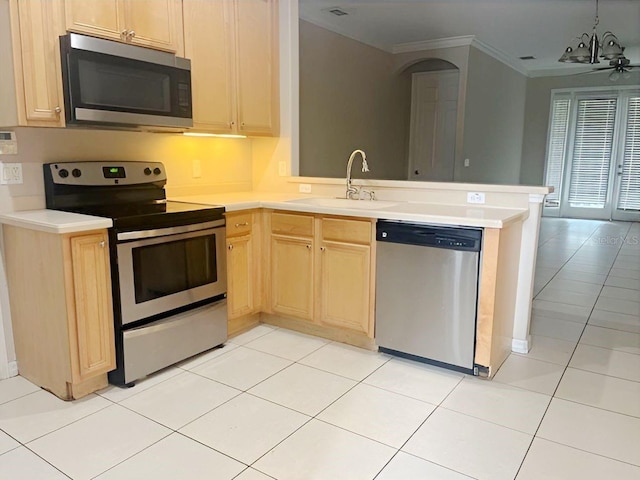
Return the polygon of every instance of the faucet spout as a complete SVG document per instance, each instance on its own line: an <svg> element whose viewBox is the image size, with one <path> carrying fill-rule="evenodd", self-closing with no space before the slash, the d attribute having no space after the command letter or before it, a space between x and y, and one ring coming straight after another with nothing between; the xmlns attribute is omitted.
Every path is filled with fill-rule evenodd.
<svg viewBox="0 0 640 480"><path fill-rule="evenodd" d="M358 189L352 185L351 172L353 162L355 158L358 153L362 156L362 172L369 172L368 164L366 160L366 156L365 152L359 149L355 149L351 154L348 160L347 166L346 179L346 198L353 198L353 196L358 194Z"/></svg>

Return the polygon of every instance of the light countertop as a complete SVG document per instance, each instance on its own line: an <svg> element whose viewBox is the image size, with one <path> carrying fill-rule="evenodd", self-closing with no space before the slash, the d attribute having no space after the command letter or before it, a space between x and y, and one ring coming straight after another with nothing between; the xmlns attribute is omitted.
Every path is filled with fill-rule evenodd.
<svg viewBox="0 0 640 480"><path fill-rule="evenodd" d="M300 199L310 199L314 196L297 194L250 192L238 192L226 194L201 195L174 197L170 200L226 206L228 212L259 208L348 216L393 220L399 220L438 224L469 226L487 228L502 228L514 222L526 220L529 210L467 205L451 205L403 201L395 202L391 205L386 201L380 201L381 208L348 208L333 206L299 203Z"/></svg>
<svg viewBox="0 0 640 480"><path fill-rule="evenodd" d="M62 234L79 232L100 229L110 228L113 224L111 218L106 218L68 212L54 210L42 209L0 214L0 223L51 233Z"/></svg>

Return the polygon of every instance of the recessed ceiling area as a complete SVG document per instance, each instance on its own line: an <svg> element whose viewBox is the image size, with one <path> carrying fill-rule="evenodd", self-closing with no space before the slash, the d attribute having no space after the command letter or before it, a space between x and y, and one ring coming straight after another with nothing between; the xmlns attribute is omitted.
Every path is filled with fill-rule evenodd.
<svg viewBox="0 0 640 480"><path fill-rule="evenodd" d="M470 35L508 58L515 65L532 76L553 75L589 70L594 66L586 65L564 64L557 61L567 46L577 44L576 37L584 32L591 33L596 10L596 0L341 0L299 0L300 18L317 25L384 50L391 51L399 44ZM598 33L601 38L605 31L612 31L626 48L625 55L635 64L640 63L640 0L600 0ZM336 8L348 14L337 16L329 11ZM535 56L533 60L520 61L522 56ZM608 66L603 59L599 66Z"/></svg>

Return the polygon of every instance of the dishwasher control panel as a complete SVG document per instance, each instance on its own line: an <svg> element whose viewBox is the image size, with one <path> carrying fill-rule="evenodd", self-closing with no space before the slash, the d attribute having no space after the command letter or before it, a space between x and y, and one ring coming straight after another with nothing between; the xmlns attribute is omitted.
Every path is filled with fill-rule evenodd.
<svg viewBox="0 0 640 480"><path fill-rule="evenodd" d="M376 230L376 241L423 246L464 251L479 252L481 248L482 229L443 226L391 221L379 221Z"/></svg>

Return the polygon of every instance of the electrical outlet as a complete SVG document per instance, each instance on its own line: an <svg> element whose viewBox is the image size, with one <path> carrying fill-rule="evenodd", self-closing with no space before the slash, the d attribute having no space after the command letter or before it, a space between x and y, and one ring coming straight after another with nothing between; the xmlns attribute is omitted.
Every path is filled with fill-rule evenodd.
<svg viewBox="0 0 640 480"><path fill-rule="evenodd" d="M311 184L299 184L299 192L302 193L311 193L312 189L311 188Z"/></svg>
<svg viewBox="0 0 640 480"><path fill-rule="evenodd" d="M192 162L192 174L193 178L201 178L202 174L201 167L201 161L198 159L193 159Z"/></svg>
<svg viewBox="0 0 640 480"><path fill-rule="evenodd" d="M469 167L470 165L470 160L471 159L467 158L465 159L464 160L464 167Z"/></svg>
<svg viewBox="0 0 640 480"><path fill-rule="evenodd" d="M278 164L278 172L279 176L286 176L287 172L286 163L285 161L279 161Z"/></svg>
<svg viewBox="0 0 640 480"><path fill-rule="evenodd" d="M2 163L0 166L0 184L23 184L22 167L22 163Z"/></svg>
<svg viewBox="0 0 640 480"><path fill-rule="evenodd" d="M468 192L467 195L467 202L471 204L484 204L485 202L485 193L477 192Z"/></svg>

